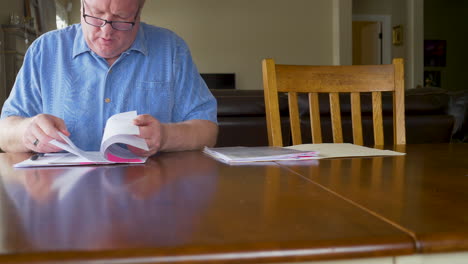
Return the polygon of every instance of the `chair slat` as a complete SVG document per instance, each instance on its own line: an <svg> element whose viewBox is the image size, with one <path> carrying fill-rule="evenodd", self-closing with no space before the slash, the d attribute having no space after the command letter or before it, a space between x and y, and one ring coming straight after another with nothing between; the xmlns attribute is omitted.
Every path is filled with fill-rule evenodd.
<svg viewBox="0 0 468 264"><path fill-rule="evenodd" d="M312 142L316 144L322 143L321 125L320 120L319 102L317 93L309 93L309 104L310 114L309 112L310 118L311 128Z"/></svg>
<svg viewBox="0 0 468 264"><path fill-rule="evenodd" d="M354 92L352 93L351 94L351 109L352 119L353 139L353 143L357 145L363 145L362 123L361 112L361 108L360 93Z"/></svg>
<svg viewBox="0 0 468 264"><path fill-rule="evenodd" d="M334 143L343 143L342 129L341 114L339 98L339 93L331 93L329 94L330 102L330 112L331 116L332 124L333 139Z"/></svg>
<svg viewBox="0 0 468 264"><path fill-rule="evenodd" d="M405 91L404 84L404 70L403 59L399 58L394 58L393 63L395 66L395 91L393 99L394 115L393 125L394 131L394 144L406 144L405 117L405 104L404 89Z"/></svg>
<svg viewBox="0 0 468 264"><path fill-rule="evenodd" d="M293 144L295 145L302 144L301 130L300 127L300 119L299 115L298 104L297 93L293 92L289 92L291 93L288 93L288 101L289 105L290 121L291 129Z"/></svg>
<svg viewBox="0 0 468 264"><path fill-rule="evenodd" d="M374 144L377 145L382 145L384 144L384 140L382 113L382 96L381 92L372 92L373 119L374 137Z"/></svg>

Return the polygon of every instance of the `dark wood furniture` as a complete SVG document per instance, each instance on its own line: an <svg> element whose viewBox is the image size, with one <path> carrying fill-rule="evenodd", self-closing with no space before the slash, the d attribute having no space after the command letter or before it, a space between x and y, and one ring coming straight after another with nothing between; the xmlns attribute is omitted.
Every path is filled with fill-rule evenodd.
<svg viewBox="0 0 468 264"><path fill-rule="evenodd" d="M28 158L28 154L0 154L0 229L3 237L0 252L0 262L29 263L49 262L88 263L99 261L103 263L268 263L323 260L405 256L423 252L468 251L467 212L464 208L468 200L466 189L468 182L467 144L441 145L406 145L407 155L403 157L365 158L310 161L306 163L270 163L257 166L230 166L217 162L197 151L161 154L148 160L144 165L129 165L27 169L13 169L12 164Z"/></svg>
<svg viewBox="0 0 468 264"><path fill-rule="evenodd" d="M0 106L3 106L4 102L8 97L13 86L18 72L23 64L24 57L28 48L37 37L37 34L32 30L23 26L25 25L1 25L0 30L0 70L2 71L0 74Z"/></svg>

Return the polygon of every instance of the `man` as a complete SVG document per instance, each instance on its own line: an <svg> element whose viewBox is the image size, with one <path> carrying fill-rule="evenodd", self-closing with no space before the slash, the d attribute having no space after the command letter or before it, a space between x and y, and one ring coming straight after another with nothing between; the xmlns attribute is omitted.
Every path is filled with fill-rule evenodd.
<svg viewBox="0 0 468 264"><path fill-rule="evenodd" d="M0 125L0 148L5 151L16 152L34 151L44 153L62 150L48 143L52 139L61 140L58 130L67 135L81 148L87 150L98 150L106 120L114 114L134 110L140 114L133 122L140 128L140 136L146 140L150 151L130 149L136 153L147 157L161 151L171 151L195 149L215 144L217 135L216 102L198 73L185 42L168 30L140 23L140 13L145 0L82 0L81 23L67 28L46 33L36 40L29 48L13 89L2 110Z"/></svg>

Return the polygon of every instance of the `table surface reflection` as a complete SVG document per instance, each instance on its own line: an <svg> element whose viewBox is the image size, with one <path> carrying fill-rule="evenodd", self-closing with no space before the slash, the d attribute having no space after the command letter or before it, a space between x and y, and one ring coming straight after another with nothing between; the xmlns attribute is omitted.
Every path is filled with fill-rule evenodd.
<svg viewBox="0 0 468 264"><path fill-rule="evenodd" d="M161 154L151 158L144 165L128 165L15 169L11 165L28 158L28 154L0 154L0 220L2 236L0 251L0 261L32 262L49 261L102 261L106 263L181 262L187 263L230 262L252 263L401 255L429 251L467 250L466 243L451 247L446 241L466 241L468 214L464 208L468 201L467 145L406 145L407 156L324 160L301 163L266 163L256 166L231 166L220 163L197 151Z"/></svg>

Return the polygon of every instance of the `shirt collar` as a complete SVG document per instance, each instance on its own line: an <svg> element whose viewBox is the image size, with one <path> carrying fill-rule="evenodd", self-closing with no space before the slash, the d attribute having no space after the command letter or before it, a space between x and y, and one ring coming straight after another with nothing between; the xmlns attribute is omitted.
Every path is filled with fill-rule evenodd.
<svg viewBox="0 0 468 264"><path fill-rule="evenodd" d="M87 44L84 38L81 24L78 24L77 29L77 33L74 40L73 51L73 58L75 58L79 55L86 52L91 52L91 50ZM146 56L148 55L147 45L146 45L144 28L146 23L140 23L139 29L135 39L135 40L131 46L126 52L132 51L132 50L140 52Z"/></svg>
<svg viewBox="0 0 468 264"><path fill-rule="evenodd" d="M146 24L140 22L139 29L137 34L135 40L132 45L128 50L129 51L135 50L136 51L140 52L146 56L148 55L148 52L146 42L144 27L146 27Z"/></svg>

